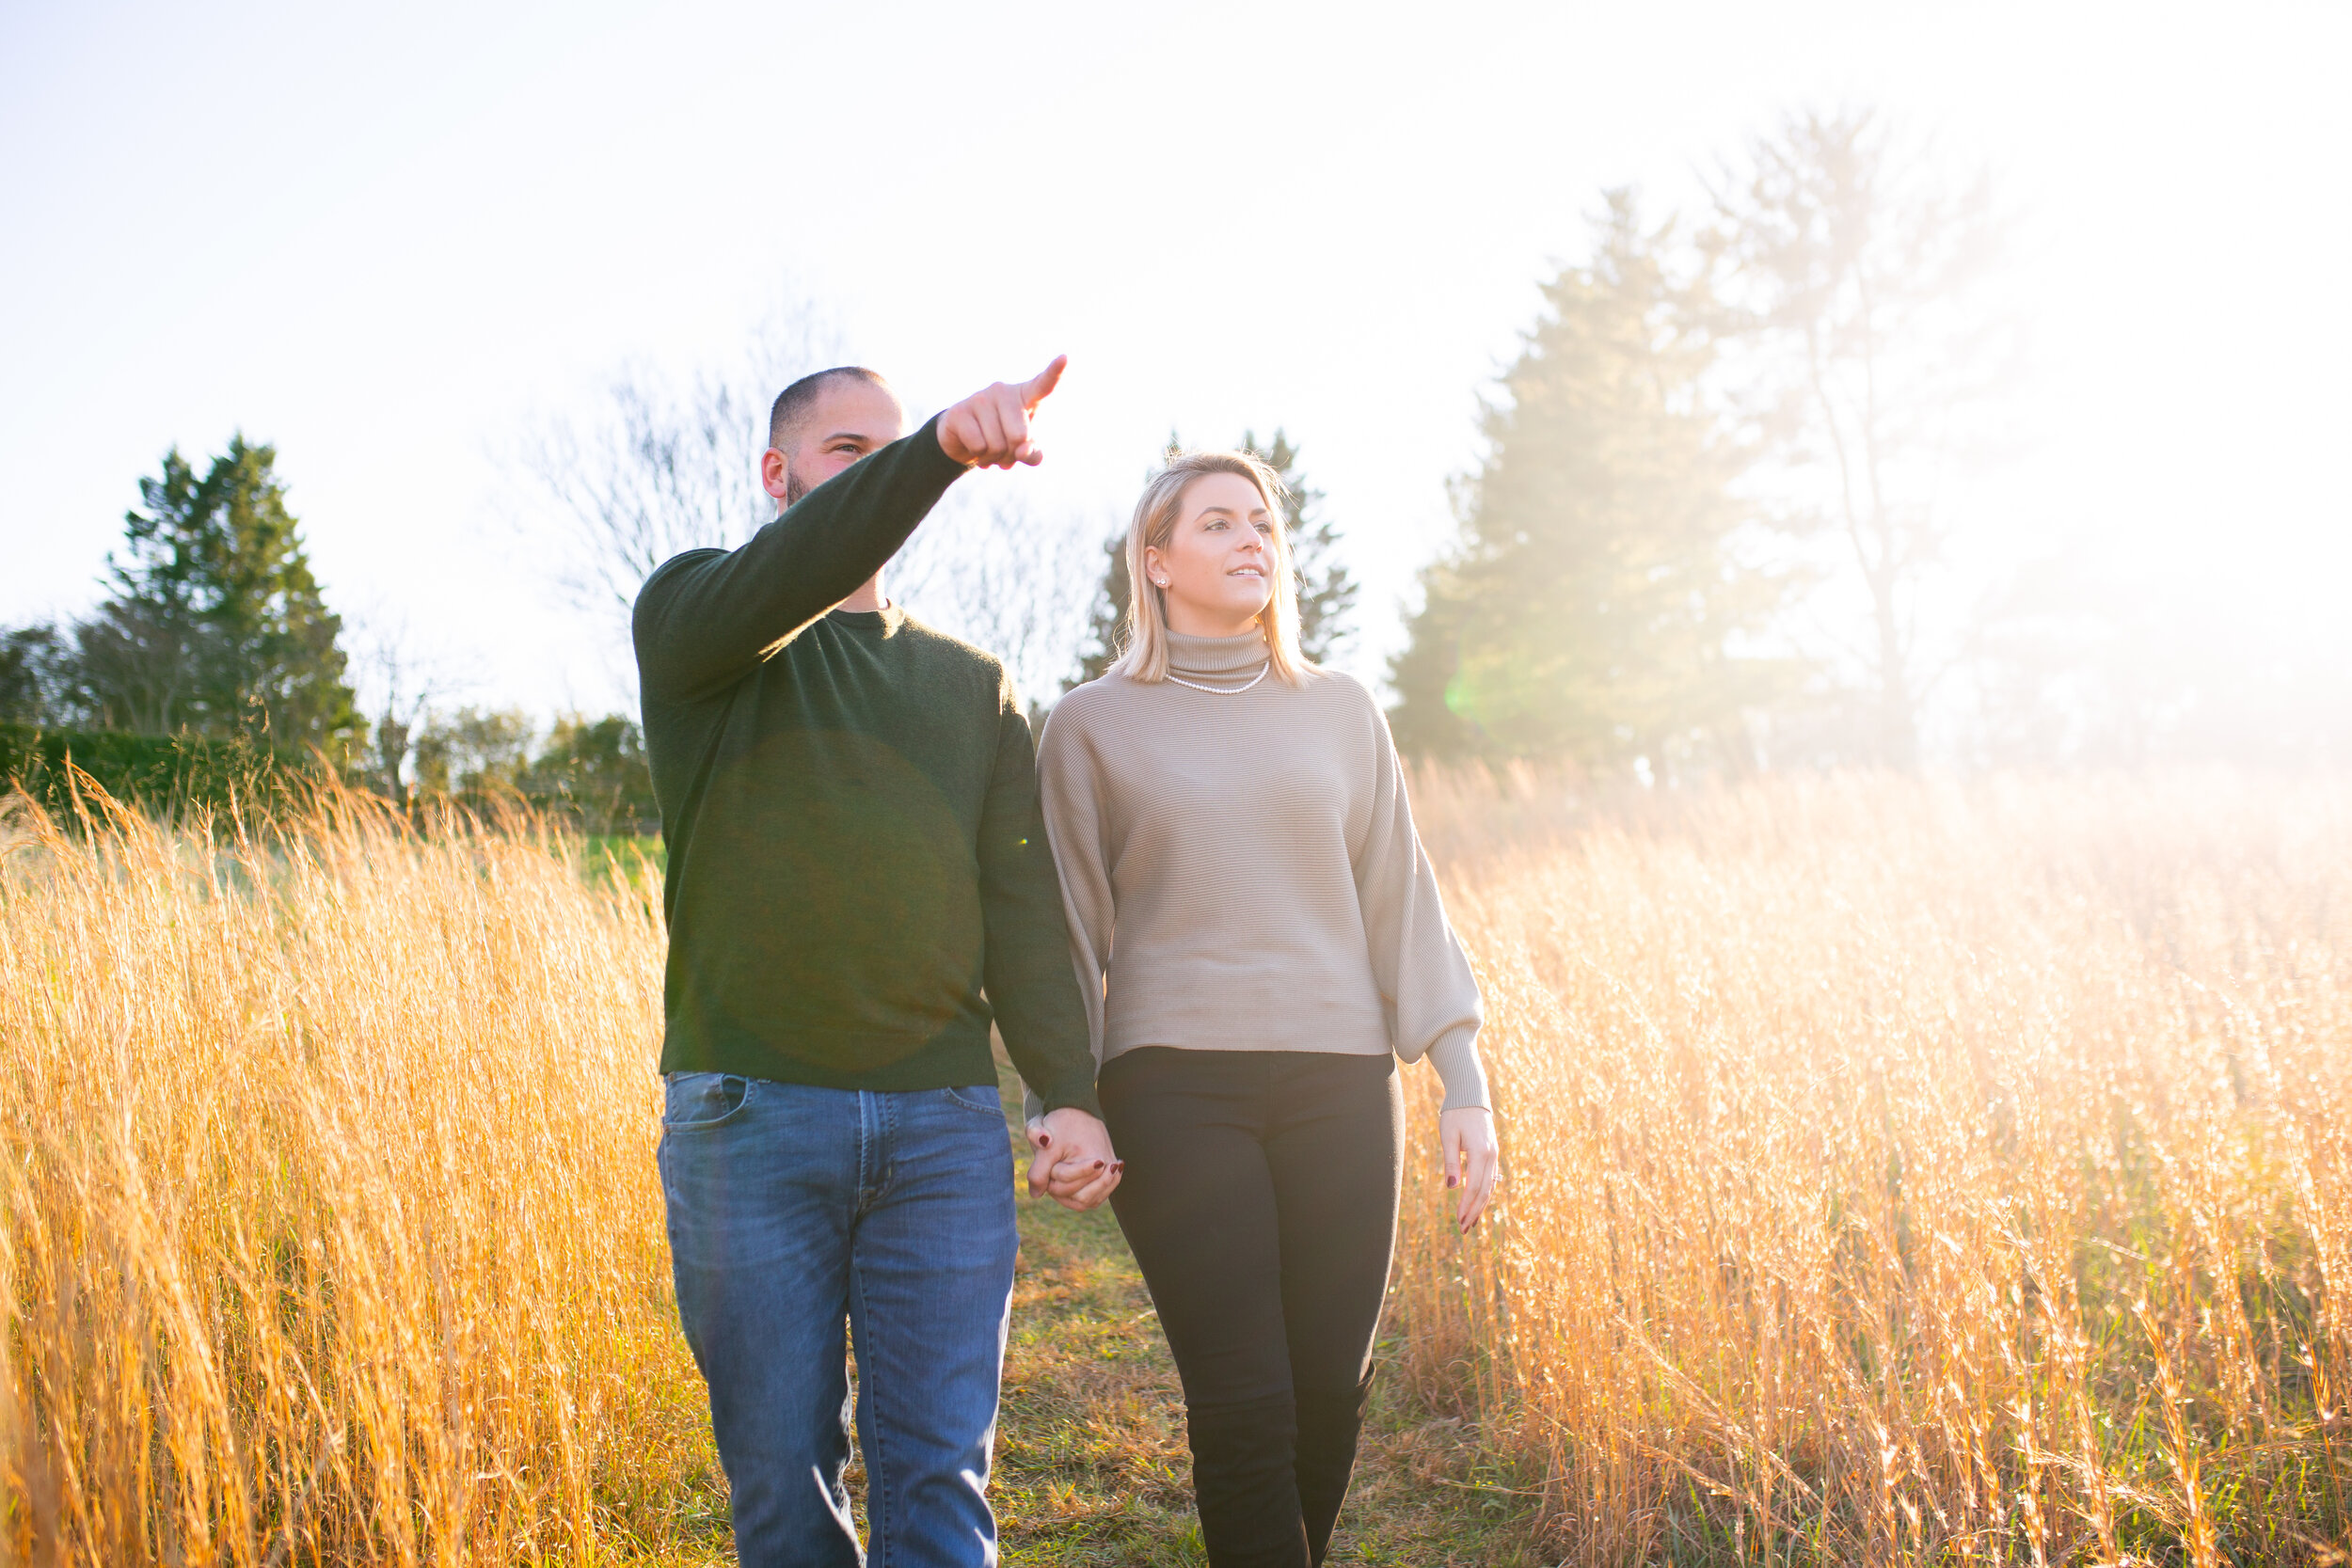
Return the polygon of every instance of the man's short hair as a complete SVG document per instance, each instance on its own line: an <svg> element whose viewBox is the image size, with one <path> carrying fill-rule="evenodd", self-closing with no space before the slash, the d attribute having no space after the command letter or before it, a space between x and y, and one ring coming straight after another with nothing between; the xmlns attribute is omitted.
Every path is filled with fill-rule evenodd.
<svg viewBox="0 0 2352 1568"><path fill-rule="evenodd" d="M876 372L860 366L840 366L823 370L803 377L787 387L777 397L771 412L770 447L789 453L801 434L800 429L827 386L837 379L857 379L895 396L895 392L885 378Z"/></svg>

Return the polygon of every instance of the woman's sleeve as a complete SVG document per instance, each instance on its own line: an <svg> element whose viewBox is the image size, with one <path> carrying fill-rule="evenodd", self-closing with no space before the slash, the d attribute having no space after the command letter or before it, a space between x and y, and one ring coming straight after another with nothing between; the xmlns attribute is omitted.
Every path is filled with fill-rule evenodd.
<svg viewBox="0 0 2352 1568"><path fill-rule="evenodd" d="M1066 697L1049 717L1039 746L1038 780L1048 841L1059 882L1072 959L1086 1013L1089 1041L1098 1071L1104 1050L1105 978L1114 922L1114 904L1109 877L1102 782L1082 730L1082 721ZM1041 1114L1041 1104L1033 1091L1026 1097L1025 1117Z"/></svg>
<svg viewBox="0 0 2352 1568"><path fill-rule="evenodd" d="M1375 765L1367 831L1352 860L1376 985L1390 1012L1392 1042L1399 1057L1408 1063L1426 1055L1443 1082L1445 1109L1492 1105L1475 1041L1482 1021L1480 998L1469 961L1447 920L1433 867L1422 850L1411 816L1404 772L1384 717L1365 694L1374 734Z"/></svg>

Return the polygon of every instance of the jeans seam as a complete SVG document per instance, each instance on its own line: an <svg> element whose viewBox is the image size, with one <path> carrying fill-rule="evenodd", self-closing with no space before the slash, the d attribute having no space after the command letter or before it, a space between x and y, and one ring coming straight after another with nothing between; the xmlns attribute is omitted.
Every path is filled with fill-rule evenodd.
<svg viewBox="0 0 2352 1568"><path fill-rule="evenodd" d="M878 1143L877 1179L870 1199L870 1207L878 1207L888 1201L896 1183L899 1098L890 1093L879 1093L874 1097L877 1109Z"/></svg>

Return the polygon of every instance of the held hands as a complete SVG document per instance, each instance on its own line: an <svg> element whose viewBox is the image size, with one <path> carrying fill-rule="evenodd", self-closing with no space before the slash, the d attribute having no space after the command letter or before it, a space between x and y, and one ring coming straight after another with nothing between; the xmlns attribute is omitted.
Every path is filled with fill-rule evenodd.
<svg viewBox="0 0 2352 1568"><path fill-rule="evenodd" d="M1099 1119L1074 1107L1061 1107L1027 1123L1026 1132L1034 1156L1026 1178L1031 1197L1050 1196L1067 1209L1079 1212L1098 1206L1118 1186L1124 1164L1115 1158L1106 1128Z"/></svg>
<svg viewBox="0 0 2352 1568"><path fill-rule="evenodd" d="M953 405L938 417L937 433L942 449L951 460L969 466L1009 468L1016 463L1033 466L1042 461L1042 451L1030 438L1029 423L1041 401L1055 389L1066 365L1067 356L1057 356L1040 374L1017 387L997 382Z"/></svg>
<svg viewBox="0 0 2352 1568"><path fill-rule="evenodd" d="M1442 1167L1448 1187L1459 1190L1456 1217L1458 1229L1465 1234L1477 1221L1490 1202L1498 1177L1499 1154L1491 1113L1484 1107L1464 1107L1442 1112L1439 1126Z"/></svg>

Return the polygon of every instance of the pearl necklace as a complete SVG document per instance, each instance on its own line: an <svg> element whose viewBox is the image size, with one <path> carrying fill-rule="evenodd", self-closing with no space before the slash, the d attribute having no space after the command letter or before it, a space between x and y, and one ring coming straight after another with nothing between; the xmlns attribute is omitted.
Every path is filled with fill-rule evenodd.
<svg viewBox="0 0 2352 1568"><path fill-rule="evenodd" d="M1235 688L1217 688L1184 679L1170 673L1164 678L1194 689L1219 695L1237 695L1249 689L1263 680L1270 671L1271 662L1270 657L1248 682Z"/></svg>

